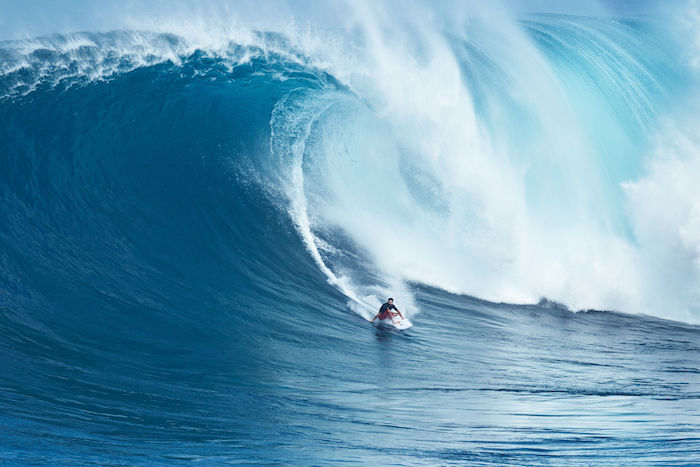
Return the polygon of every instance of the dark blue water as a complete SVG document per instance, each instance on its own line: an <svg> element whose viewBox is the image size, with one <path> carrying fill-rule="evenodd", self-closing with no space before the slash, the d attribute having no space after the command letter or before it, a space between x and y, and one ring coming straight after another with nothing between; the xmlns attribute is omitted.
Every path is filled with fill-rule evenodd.
<svg viewBox="0 0 700 467"><path fill-rule="evenodd" d="M410 315L415 327L401 332L367 323L374 309L356 307L394 292L361 238L339 225L319 225L317 213L299 217L285 162L297 154L299 133L304 133L305 200L312 209L339 197L319 180L366 169L362 160L335 167L328 148L351 147L361 133L373 139L378 108L329 73L304 63L302 55L271 53L232 44L223 58L196 49L176 62L122 50L132 46L130 32L88 36L92 45L61 51L69 36L53 36L24 56L17 42L3 44L0 119L0 459L12 464L152 465L184 462L323 465L331 462L381 465L700 464L700 327L679 321L607 311L574 311L544 299L537 305L496 304L406 280L396 303ZM643 128L663 104L656 94L685 86L676 70L650 58L643 66L657 78L647 83L634 122L624 121L604 138ZM441 213L455 207L438 203L434 179L401 174L417 193L416 208ZM523 106L472 83L485 127L503 123L493 105ZM525 24L543 44L557 37L558 18ZM478 52L458 47L466 70L477 62L499 74ZM149 35L147 40L179 50L183 40L170 35ZM265 39L286 46L283 37L271 35ZM621 174L635 171L611 161ZM624 103L635 96L613 92ZM560 43L547 52L561 57ZM330 134L344 144L327 143Z"/></svg>

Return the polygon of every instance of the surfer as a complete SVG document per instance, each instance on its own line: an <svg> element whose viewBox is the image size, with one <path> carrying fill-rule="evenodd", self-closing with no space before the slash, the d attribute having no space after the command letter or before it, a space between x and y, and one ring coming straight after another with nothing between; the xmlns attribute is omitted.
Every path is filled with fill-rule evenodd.
<svg viewBox="0 0 700 467"><path fill-rule="evenodd" d="M397 314L403 318L404 318L399 309L394 306L393 302L393 298L388 298L387 302L382 305L379 311L371 321L373 322L378 318L382 320L393 317ZM396 312L391 311L396 309Z"/></svg>

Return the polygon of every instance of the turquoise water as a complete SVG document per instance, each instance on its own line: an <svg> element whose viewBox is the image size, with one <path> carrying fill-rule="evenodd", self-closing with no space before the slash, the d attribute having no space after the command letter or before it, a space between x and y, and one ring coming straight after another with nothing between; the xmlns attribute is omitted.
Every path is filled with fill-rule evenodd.
<svg viewBox="0 0 700 467"><path fill-rule="evenodd" d="M691 143L670 145L666 155L683 147L677 158L655 160L656 148L670 134L664 122L680 116L694 88L693 72L674 54L682 49L667 29L650 19L539 15L500 25L478 22L465 29L410 30L412 25L318 32L325 40L310 49L291 34L268 31L204 46L183 35L127 31L67 34L0 43L0 440L0 459L12 464L153 465L185 462L322 465L332 463L431 465L700 464L700 359L692 183L684 183L696 157ZM389 294L415 325L404 333L373 325L367 321Z"/></svg>

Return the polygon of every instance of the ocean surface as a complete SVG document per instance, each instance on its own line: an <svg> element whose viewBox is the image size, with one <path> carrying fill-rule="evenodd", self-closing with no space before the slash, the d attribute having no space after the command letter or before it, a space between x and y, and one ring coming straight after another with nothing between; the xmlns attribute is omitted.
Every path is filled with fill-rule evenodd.
<svg viewBox="0 0 700 467"><path fill-rule="evenodd" d="M368 7L352 29L224 30L203 37L190 31L134 30L67 33L0 42L0 464L149 465L245 463L255 465L700 465L700 196L697 180L700 158L696 121L697 69L677 27L658 18L545 15L480 17L466 23L393 21ZM389 295L415 326L401 331L368 322Z"/></svg>

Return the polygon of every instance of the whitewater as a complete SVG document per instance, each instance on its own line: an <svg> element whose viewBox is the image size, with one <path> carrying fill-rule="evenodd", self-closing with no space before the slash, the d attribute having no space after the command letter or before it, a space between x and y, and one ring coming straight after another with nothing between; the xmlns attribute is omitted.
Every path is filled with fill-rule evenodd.
<svg viewBox="0 0 700 467"><path fill-rule="evenodd" d="M16 26L6 20L0 47L0 458L11 464L170 464L177 463L481 465L492 464L691 464L700 462L700 169L699 123L700 7L696 2L649 3L639 12L600 3L575 8L523 2L482 3L379 2L182 3L174 9L151 6L120 16L108 1L109 20L90 29L79 21L79 9L62 11L66 21L40 27L16 13ZM415 326L402 332L368 323L389 295ZM6 1L4 17L22 8Z"/></svg>

